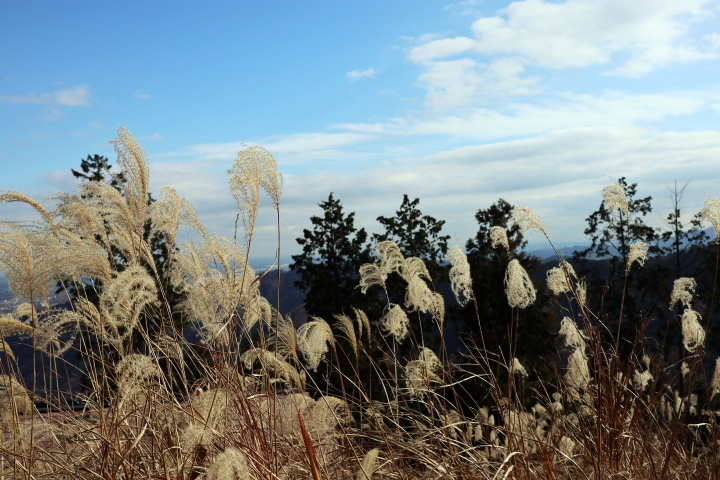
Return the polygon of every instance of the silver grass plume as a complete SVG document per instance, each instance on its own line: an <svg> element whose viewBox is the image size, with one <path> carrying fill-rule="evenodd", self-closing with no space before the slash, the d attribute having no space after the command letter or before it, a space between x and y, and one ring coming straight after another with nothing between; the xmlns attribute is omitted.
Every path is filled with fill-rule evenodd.
<svg viewBox="0 0 720 480"><path fill-rule="evenodd" d="M691 308L686 308L681 318L682 327L683 343L684 346L688 352L693 353L698 347L702 346L705 340L705 332L699 322L701 318L700 314Z"/></svg>
<svg viewBox="0 0 720 480"><path fill-rule="evenodd" d="M465 306L469 300L473 299L472 285L472 281L470 273L470 269L467 258L459 244L449 249L445 257L451 264L451 268L449 274L452 289L460 306Z"/></svg>
<svg viewBox="0 0 720 480"><path fill-rule="evenodd" d="M523 234L529 233L535 231L547 237L546 231L550 228L545 224L527 207L520 205L518 205L513 208L512 217L513 222L519 227Z"/></svg>
<svg viewBox="0 0 720 480"><path fill-rule="evenodd" d="M686 277L682 277L675 280L672 292L671 291L670 310L673 310L674 306L679 302L687 308L690 308L697 283L693 278Z"/></svg>
<svg viewBox="0 0 720 480"><path fill-rule="evenodd" d="M556 295L572 291L571 285L570 281L579 279L572 265L562 258L558 267L551 268L547 273L547 287Z"/></svg>
<svg viewBox="0 0 720 480"><path fill-rule="evenodd" d="M34 231L25 231L6 225L8 231L0 231L0 270L5 272L9 287L18 299L25 301L40 301L46 305L49 291L59 278L55 278L53 265L52 253L55 249L49 247L46 236L40 232Z"/></svg>
<svg viewBox="0 0 720 480"><path fill-rule="evenodd" d="M121 272L113 279L104 286L100 299L100 309L103 315L114 327L115 332L123 328L124 332L115 339L121 340L131 335L138 322L141 315L151 306L157 304L157 289L154 281L142 266L134 265Z"/></svg>
<svg viewBox="0 0 720 480"><path fill-rule="evenodd" d="M349 424L352 420L352 416L346 402L339 398L327 395L323 395L312 405L311 414L311 428L323 436L329 435L339 426L343 426Z"/></svg>
<svg viewBox="0 0 720 480"><path fill-rule="evenodd" d="M509 243L506 231L503 227L497 226L493 226L490 231L490 237L492 248L496 248L501 245L506 251L509 255L510 251Z"/></svg>
<svg viewBox="0 0 720 480"><path fill-rule="evenodd" d="M525 368L516 357L513 357L512 364L510 370L515 374L519 375L523 377L528 377L528 373L526 369Z"/></svg>
<svg viewBox="0 0 720 480"><path fill-rule="evenodd" d="M526 308L532 304L536 298L536 291L529 276L517 259L513 259L509 263L506 271L504 283L505 283L505 290L509 305L514 308Z"/></svg>
<svg viewBox="0 0 720 480"><path fill-rule="evenodd" d="M141 354L129 354L117 363L116 370L118 377L118 388L121 398L129 398L146 389L152 380L160 374L160 369L152 358Z"/></svg>
<svg viewBox="0 0 720 480"><path fill-rule="evenodd" d="M720 357L716 359L714 371L711 382L710 389L710 401L720 390Z"/></svg>
<svg viewBox="0 0 720 480"><path fill-rule="evenodd" d="M372 480L372 476L374 472L377 468L379 461L379 450L376 448L374 448L366 452L361 461L357 472L354 480Z"/></svg>
<svg viewBox="0 0 720 480"><path fill-rule="evenodd" d="M395 341L398 343L402 342L408 332L409 320L403 309L398 304L391 304L386 307L386 312L380 320L379 325L381 330L384 335L392 335Z"/></svg>
<svg viewBox="0 0 720 480"><path fill-rule="evenodd" d="M33 404L27 391L14 376L10 376L2 374L0 377L0 414L4 423L8 424L10 419L14 417L15 413L27 413L31 412L33 408Z"/></svg>
<svg viewBox="0 0 720 480"><path fill-rule="evenodd" d="M406 291L405 301L407 308L413 310L431 314L441 329L443 328L444 320L444 300L441 294L431 291L425 280L432 280L423 260L413 257L406 260L401 271L402 277L408 284Z"/></svg>
<svg viewBox="0 0 720 480"><path fill-rule="evenodd" d="M300 363L297 352L298 351L297 334L292 319L288 316L284 317L280 315L277 315L275 327L268 339L268 343L275 346L275 351L284 358L291 360L296 364Z"/></svg>
<svg viewBox="0 0 720 480"><path fill-rule="evenodd" d="M57 235L55 223L51 214L39 202L19 192L14 191L10 191L5 193L0 194L0 203L13 203L15 202L24 203L30 206L38 212L54 234Z"/></svg>
<svg viewBox="0 0 720 480"><path fill-rule="evenodd" d="M243 248L231 238L209 236L199 245L192 243L183 244L180 251L176 254L171 277L173 283L185 293L186 299L181 305L188 315L200 327L199 331L204 341L225 343L229 340L228 321L235 315L239 315L238 307L248 304L251 298L257 294L258 282L253 282L257 277L253 269L247 265L247 256ZM258 317L253 318L248 314L248 321L256 321ZM262 313L259 309L254 313Z"/></svg>
<svg viewBox="0 0 720 480"><path fill-rule="evenodd" d="M634 372L633 381L634 385L638 390L643 391L647 388L648 383L652 381L653 377L651 373L647 370L643 371L636 369Z"/></svg>
<svg viewBox="0 0 720 480"><path fill-rule="evenodd" d="M705 220L711 223L715 232L716 240L720 241L720 198L719 198L710 194L704 202L704 207L701 211L701 217Z"/></svg>
<svg viewBox="0 0 720 480"><path fill-rule="evenodd" d="M629 254L627 262L625 275L628 276L632 263L636 262L642 267L647 258L648 254L648 244L645 242L639 241L631 245Z"/></svg>
<svg viewBox="0 0 720 480"><path fill-rule="evenodd" d="M210 467L207 471L206 480L250 480L253 478L250 473L245 455L237 449L233 447L229 447L225 451L218 455Z"/></svg>
<svg viewBox="0 0 720 480"><path fill-rule="evenodd" d="M577 326L576 322L572 319L566 316L561 321L561 329L560 327L559 335L564 338L564 342L567 347L577 348L585 346L586 341L586 337L582 331Z"/></svg>
<svg viewBox="0 0 720 480"><path fill-rule="evenodd" d="M244 365L247 370L252 370L256 361L259 361L262 370L269 373L272 372L276 377L283 381L289 386L294 386L300 388L304 387L301 377L295 368L283 359L278 353L269 351L259 348L251 348L242 354L239 360Z"/></svg>
<svg viewBox="0 0 720 480"><path fill-rule="evenodd" d="M629 207L626 195L624 189L617 183L602 188L602 195L606 206L608 210L618 209L625 214L626 218L629 216Z"/></svg>
<svg viewBox="0 0 720 480"><path fill-rule="evenodd" d="M577 390L586 389L590 382L590 374L587 357L584 351L584 347L579 347L571 354L568 360L567 371L564 378L567 385Z"/></svg>
<svg viewBox="0 0 720 480"><path fill-rule="evenodd" d="M141 148L135 139L122 125L118 130L117 139L110 142L113 146L118 156L118 165L126 181L123 187L123 192L133 219L134 229L138 237L142 238L148 216L149 166L145 151Z"/></svg>
<svg viewBox="0 0 720 480"><path fill-rule="evenodd" d="M371 338L370 323L367 314L363 311L354 307L352 307L354 313L356 318L356 322L358 326L358 339L361 339L364 331L367 336L367 341L369 345Z"/></svg>
<svg viewBox="0 0 720 480"><path fill-rule="evenodd" d="M194 208L187 200L179 196L174 189L166 186L162 188L160 199L151 206L151 216L153 227L150 233L151 236L158 232L166 235L168 245L175 246L175 239L180 226L186 226L191 228L197 232L202 236L206 236L206 232L200 221ZM170 250L169 254L173 254Z"/></svg>
<svg viewBox="0 0 720 480"><path fill-rule="evenodd" d="M405 368L405 377L408 393L411 398L422 398L429 390L432 382L439 382L440 379L436 373L441 367L441 362L432 350L423 347L420 352L417 360L413 360L408 363Z"/></svg>
<svg viewBox="0 0 720 480"><path fill-rule="evenodd" d="M335 315L337 329L340 333L341 338L346 339L350 345L352 350L357 358L359 345L353 322L348 316L342 314L340 315Z"/></svg>
<svg viewBox="0 0 720 480"><path fill-rule="evenodd" d="M360 287L362 292L366 293L368 288L374 285L378 285L385 289L385 282L389 274L393 272L400 273L405 264L405 260L398 246L393 241L384 241L378 243L374 248L377 258L375 264L365 264L360 267Z"/></svg>
<svg viewBox="0 0 720 480"><path fill-rule="evenodd" d="M231 192L235 198L242 217L246 237L251 239L259 206L260 189L264 190L270 197L276 210L279 207L283 181L282 176L277 170L277 165L273 156L262 147L250 147L239 152L231 170L228 171Z"/></svg>
<svg viewBox="0 0 720 480"><path fill-rule="evenodd" d="M329 351L328 344L334 347L334 337L331 328L327 322L319 317L313 317L310 321L300 327L297 331L297 341L299 349L310 370L316 371L321 361L325 360L325 355Z"/></svg>

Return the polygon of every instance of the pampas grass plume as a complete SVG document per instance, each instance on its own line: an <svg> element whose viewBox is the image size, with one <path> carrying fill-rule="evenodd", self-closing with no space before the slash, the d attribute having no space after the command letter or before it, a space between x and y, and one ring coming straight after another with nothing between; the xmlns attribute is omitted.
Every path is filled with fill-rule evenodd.
<svg viewBox="0 0 720 480"><path fill-rule="evenodd" d="M536 298L536 292L531 280L527 272L522 266L517 259L513 259L508 265L505 276L505 290L509 305L514 308L526 308L532 304Z"/></svg>
<svg viewBox="0 0 720 480"><path fill-rule="evenodd" d="M681 318L682 328L683 344L687 351L692 353L705 342L705 332L699 322L701 318L700 314L691 308L687 308L684 312Z"/></svg>

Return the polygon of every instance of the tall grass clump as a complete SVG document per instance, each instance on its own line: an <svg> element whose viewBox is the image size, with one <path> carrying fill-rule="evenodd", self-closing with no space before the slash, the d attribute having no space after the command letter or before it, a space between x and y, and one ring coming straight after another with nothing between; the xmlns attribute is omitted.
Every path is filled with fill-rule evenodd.
<svg viewBox="0 0 720 480"><path fill-rule="evenodd" d="M0 430L0 478L47 479L397 479L604 478L653 479L719 477L717 394L720 390L720 358L706 365L704 320L693 307L696 282L691 278L677 278L667 303L682 330L684 355L669 364L646 344L646 330L654 319L645 317L626 356L620 355L620 338L588 307L586 282L560 254L544 285L534 282L510 250L506 231L497 225L488 232L493 246L508 254L505 277L500 278L512 315L506 319L509 349L496 353L485 345L498 339L484 338L468 261L460 245L448 250L450 289L460 305L474 309L481 336L469 339L463 356L452 356L445 343L450 308L421 259L405 256L391 240L376 244L374 262L363 265L358 272L358 288L377 302L379 316L350 306L332 318L314 317L299 327L279 312L279 300L260 296L260 278L249 263L261 200L267 195L276 213L279 243L282 178L270 153L257 146L241 151L229 172L231 191L237 201L242 237L222 238L204 229L192 205L167 186L157 202L149 202L149 166L146 153L123 127L113 143L125 183L120 187L97 182L81 183L76 193L58 193L43 205L18 192L2 192L0 202L20 202L39 213L39 221L0 222L0 266L21 306L0 318ZM553 376L536 381L518 358L519 312L535 303L540 288L558 297L558 360ZM523 232L536 231L549 240L548 227L528 207L517 206L512 219ZM617 184L602 189L607 207L627 214L627 200ZM648 245L634 244L626 260L625 275L644 266ZM69 309L51 304L48 293L59 284L71 299ZM32 358L15 358L10 338L33 346ZM427 344L413 327L440 332L439 349ZM710 222L720 218L719 204L712 199L702 213ZM32 363L32 381L20 374Z"/></svg>

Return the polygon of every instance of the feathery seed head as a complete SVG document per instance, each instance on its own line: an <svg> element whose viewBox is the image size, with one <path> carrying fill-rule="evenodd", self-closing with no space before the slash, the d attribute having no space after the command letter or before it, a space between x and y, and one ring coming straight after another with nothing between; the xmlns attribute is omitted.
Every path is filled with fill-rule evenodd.
<svg viewBox="0 0 720 480"><path fill-rule="evenodd" d="M625 214L626 218L629 214L629 207L626 195L624 189L619 184L615 183L602 188L602 195L607 209L612 210L616 208Z"/></svg>
<svg viewBox="0 0 720 480"><path fill-rule="evenodd" d="M118 138L110 142L114 147L118 157L118 164L126 181L123 188L123 192L130 212L132 216L133 229L139 238L142 238L143 233L148 216L149 166L146 153L140 146L130 132L121 126L118 131Z"/></svg>
<svg viewBox="0 0 720 480"><path fill-rule="evenodd" d="M283 381L289 386L293 386L303 388L303 382L301 377L295 368L280 357L278 353L269 351L259 348L251 348L245 352L240 356L239 360L247 370L252 370L256 361L259 362L262 372L268 374L270 370L278 378Z"/></svg>
<svg viewBox="0 0 720 480"><path fill-rule="evenodd" d="M564 342L567 347L578 348L585 345L585 336L581 330L577 326L576 322L567 316L562 319L559 335L564 337Z"/></svg>
<svg viewBox="0 0 720 480"><path fill-rule="evenodd" d="M469 300L473 298L472 285L472 281L470 273L470 269L467 258L459 244L448 250L445 258L451 262L451 268L449 274L452 289L460 306L464 306Z"/></svg>
<svg viewBox="0 0 720 480"><path fill-rule="evenodd" d="M652 374L647 370L642 372L636 369L634 372L633 382L636 388L641 391L645 390L649 382L653 380Z"/></svg>
<svg viewBox="0 0 720 480"><path fill-rule="evenodd" d="M699 322L701 318L699 313L688 307L685 310L681 318L682 327L683 343L688 352L692 353L705 342L705 332Z"/></svg>
<svg viewBox="0 0 720 480"><path fill-rule="evenodd" d="M716 363L710 386L710 401L720 390L720 357L716 359Z"/></svg>
<svg viewBox="0 0 720 480"><path fill-rule="evenodd" d="M334 345L334 337L331 329L328 323L320 317L312 317L312 320L301 326L297 331L297 339L298 347L310 370L316 371L321 361L325 359L325 356L329 349L327 344Z"/></svg>
<svg viewBox="0 0 720 480"><path fill-rule="evenodd" d="M392 272L400 272L405 262L405 260L398 246L393 241L381 241L373 248L378 257L377 262L382 272L386 275Z"/></svg>
<svg viewBox="0 0 720 480"><path fill-rule="evenodd" d="M571 264L563 259L561 259L559 267L554 267L547 272L547 285L555 295L571 291L571 287L569 282L573 279L577 280L577 275Z"/></svg>
<svg viewBox="0 0 720 480"><path fill-rule="evenodd" d="M413 398L422 398L429 389L431 382L438 382L441 380L436 373L441 367L441 363L432 350L423 347L417 360L409 361L405 368L405 377L409 395Z"/></svg>
<svg viewBox="0 0 720 480"><path fill-rule="evenodd" d="M675 280L670 301L670 310L672 310L677 303L681 302L685 307L690 308L690 307L697 284L694 278L682 277Z"/></svg>
<svg viewBox="0 0 720 480"><path fill-rule="evenodd" d="M261 147L251 147L239 152L231 170L228 171L231 191L236 200L245 228L246 237L250 238L254 229L255 221L258 212L260 191L262 189L270 196L275 209L279 208L282 186L282 175L277 172L277 165L273 156Z"/></svg>
<svg viewBox="0 0 720 480"><path fill-rule="evenodd" d="M514 308L526 308L532 304L536 298L536 292L531 280L527 272L522 266L517 259L512 259L508 265L505 276L505 290L509 305Z"/></svg>
<svg viewBox="0 0 720 480"><path fill-rule="evenodd" d="M648 254L648 244L645 242L639 241L631 245L626 267L626 276L628 275L631 267L632 263L637 262L642 267L647 258Z"/></svg>
<svg viewBox="0 0 720 480"><path fill-rule="evenodd" d="M154 280L150 277L145 268L139 265L133 265L120 273L104 286L100 299L100 308L102 312L112 323L116 327L122 327L126 330L116 340L128 337L137 324L140 317L150 305L157 303L157 288Z"/></svg>
<svg viewBox="0 0 720 480"><path fill-rule="evenodd" d="M590 374L587 357L584 351L584 347L579 347L569 356L567 370L564 378L567 385L572 388L579 390L586 389L590 382Z"/></svg>
<svg viewBox="0 0 720 480"><path fill-rule="evenodd" d="M493 226L491 229L489 234L492 248L496 248L501 245L509 255L510 249L507 234L505 229L499 226Z"/></svg>
<svg viewBox="0 0 720 480"><path fill-rule="evenodd" d="M511 369L513 373L519 375L523 377L528 377L528 373L526 369L525 368L516 357L513 357L513 359Z"/></svg>
<svg viewBox="0 0 720 480"><path fill-rule="evenodd" d="M379 461L378 457L379 455L379 449L373 448L366 453L361 460L360 465L355 477L355 480L372 480L372 476L378 465Z"/></svg>
<svg viewBox="0 0 720 480"><path fill-rule="evenodd" d="M385 289L385 282L387 278L387 274L382 271L376 264L362 264L359 270L360 276L359 288L364 295L370 287L374 285L378 285Z"/></svg>
<svg viewBox="0 0 720 480"><path fill-rule="evenodd" d="M720 241L720 198L719 198L710 194L704 202L704 207L701 211L701 215L703 219L711 223L715 232L716 240Z"/></svg>
<svg viewBox="0 0 720 480"><path fill-rule="evenodd" d="M252 479L247 463L245 455L236 448L230 447L222 453L218 455L210 467L207 471L206 480L248 480Z"/></svg>
<svg viewBox="0 0 720 480"><path fill-rule="evenodd" d="M146 388L151 380L158 375L160 371L153 359L145 355L139 354L130 354L117 363L116 369L118 376L118 389L122 397L130 397Z"/></svg>
<svg viewBox="0 0 720 480"><path fill-rule="evenodd" d="M398 304L388 305L387 311L384 316L380 319L379 326L384 335L392 335L397 343L402 342L408 332L409 320L403 309Z"/></svg>
<svg viewBox="0 0 720 480"><path fill-rule="evenodd" d="M550 228L542 222L540 220L529 208L521 205L518 205L514 207L512 214L512 218L514 222L521 230L523 234L529 233L533 231L536 231L547 237L546 231Z"/></svg>
<svg viewBox="0 0 720 480"><path fill-rule="evenodd" d="M342 334L342 338L344 338L349 342L353 352L357 357L358 353L358 343L357 336L355 332L353 321L349 317L345 315L335 315L337 330Z"/></svg>

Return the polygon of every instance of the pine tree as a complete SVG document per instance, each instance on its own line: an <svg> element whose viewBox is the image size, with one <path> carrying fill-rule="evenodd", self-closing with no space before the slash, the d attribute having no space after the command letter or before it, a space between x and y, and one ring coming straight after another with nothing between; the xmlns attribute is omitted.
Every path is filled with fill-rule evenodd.
<svg viewBox="0 0 720 480"><path fill-rule="evenodd" d="M305 308L308 314L330 320L335 314L351 313L350 307L363 308L368 305L368 298L357 289L360 266L371 261L370 248L367 242L367 234L364 228L358 230L354 224L354 212L345 214L341 202L330 193L329 199L318 204L323 211L322 216L312 216L310 220L313 226L313 230L303 229L303 238L296 238L297 243L304 249L301 254L292 256L293 262L289 267L302 277L295 285L305 292Z"/></svg>
<svg viewBox="0 0 720 480"><path fill-rule="evenodd" d="M644 218L652 212L651 197L637 198L637 183L629 184L623 176L613 188L623 198L619 209L615 203L608 205L608 197L604 198L598 209L586 219L588 226L584 232L591 239L591 245L584 250L573 252L578 274L587 278L588 305L608 327L613 337L620 339L620 354L624 357L634 341L644 319L657 313L666 292L664 279L669 275L666 268L656 262L648 262L643 266L627 266L632 244L643 241L647 246L649 256L654 257L662 252L658 243L660 237L656 230L645 223Z"/></svg>
<svg viewBox="0 0 720 480"><path fill-rule="evenodd" d="M470 336L469 340L480 348L484 348L492 356L500 354L506 363L509 359L510 349L509 332L513 316L517 315L517 337L515 343L516 356L532 375L550 376L556 349L553 332L557 328L552 299L546 292L544 284L534 282L536 300L525 309L511 308L505 292L504 279L509 262L514 259L531 275L540 268L542 262L536 257L527 255L523 250L527 244L520 227L511 221L513 208L506 200L500 199L487 209L479 209L475 216L479 226L476 236L467 242L466 249L473 285L473 293L477 302L477 316L473 304L468 304L461 312L461 330ZM507 235L507 249L502 246L493 246L490 230L494 227L501 227Z"/></svg>

